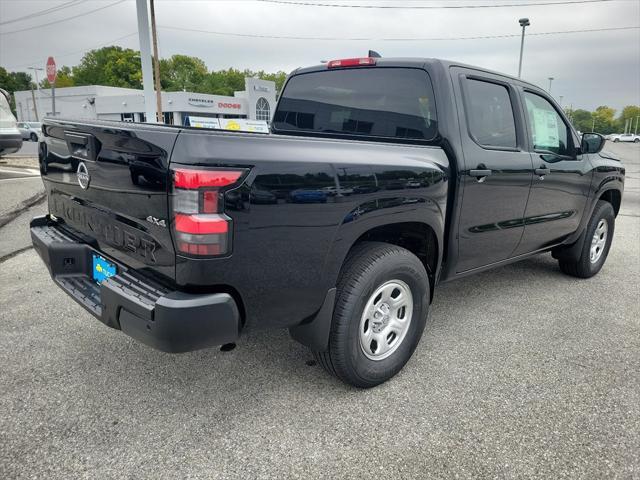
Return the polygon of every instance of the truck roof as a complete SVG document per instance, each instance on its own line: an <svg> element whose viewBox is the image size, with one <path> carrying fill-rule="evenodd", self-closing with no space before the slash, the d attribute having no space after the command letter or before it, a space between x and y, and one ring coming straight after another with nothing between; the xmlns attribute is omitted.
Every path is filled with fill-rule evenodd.
<svg viewBox="0 0 640 480"><path fill-rule="evenodd" d="M476 66L470 65L455 61L434 58L412 57L382 57L376 59L376 66L393 67L405 67L422 68L429 65L430 66L437 65L444 69L452 67L461 67L480 71L500 76L529 85L534 88L538 89L538 86L526 81L511 75ZM325 63L307 67L302 67L295 70L292 74L308 73L328 70L328 65Z"/></svg>

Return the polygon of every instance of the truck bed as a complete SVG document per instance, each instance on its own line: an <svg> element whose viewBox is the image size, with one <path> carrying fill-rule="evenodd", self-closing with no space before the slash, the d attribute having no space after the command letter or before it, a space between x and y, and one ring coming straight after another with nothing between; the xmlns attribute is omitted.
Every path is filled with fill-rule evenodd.
<svg viewBox="0 0 640 480"><path fill-rule="evenodd" d="M391 216L393 223L420 221L429 216L443 232L449 171L447 158L442 149L434 147L294 136L239 133L157 125L85 120L45 119L40 162L51 214L66 231L84 240L108 257L171 288L187 292L229 292L242 301L243 317L256 326L289 326L313 314L320 306L327 291L335 282L343 259L355 240L376 224L376 217ZM172 170L185 166L240 169L248 171L241 184L224 193L224 214L232 220L232 249L226 256L195 258L176 251L172 206ZM79 163L85 164L91 178L86 190L78 184ZM283 293L292 301L281 301Z"/></svg>

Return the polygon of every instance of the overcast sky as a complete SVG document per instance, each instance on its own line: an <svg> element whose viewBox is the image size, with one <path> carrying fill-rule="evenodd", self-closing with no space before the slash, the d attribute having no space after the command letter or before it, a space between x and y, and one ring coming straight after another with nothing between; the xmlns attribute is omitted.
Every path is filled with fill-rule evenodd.
<svg viewBox="0 0 640 480"><path fill-rule="evenodd" d="M368 49L375 49L384 56L415 56L451 59L516 75L520 43L518 19L527 16L532 24L527 29L522 78L548 88L548 77L554 77L552 93L556 98L563 96L562 105L590 109L605 104L619 109L628 104L640 104L640 29L551 35L533 35L548 32L640 26L640 0L621 0L544 6L520 5L529 3L556 2L562 0L467 0L445 1L414 0L390 1L360 0L281 0L339 5L436 7L443 6L519 4L515 7L463 9L420 9L342 8L325 6L291 5L255 0L156 0L160 57L167 57L177 53L201 57L210 69L234 68L273 71L286 71L332 59L366 55ZM24 70L31 65L44 66L47 57L53 54L59 66L77 64L86 50L112 44L138 49L135 0L0 0L0 65L10 70ZM337 38L315 40L250 38L181 30L175 28L252 35ZM508 38L451 40L456 37L477 37L494 35L516 35ZM44 14L37 13L68 3L66 8ZM40 25L78 16L69 20L45 26Z"/></svg>

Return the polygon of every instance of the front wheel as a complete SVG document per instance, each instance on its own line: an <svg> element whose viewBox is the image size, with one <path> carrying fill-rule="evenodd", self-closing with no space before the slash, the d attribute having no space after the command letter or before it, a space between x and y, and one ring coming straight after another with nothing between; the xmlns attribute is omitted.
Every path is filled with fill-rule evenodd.
<svg viewBox="0 0 640 480"><path fill-rule="evenodd" d="M634 141L634 143L640 143L640 138L635 138Z"/></svg>
<svg viewBox="0 0 640 480"><path fill-rule="evenodd" d="M586 228L585 235L586 236L580 257L576 260L559 259L560 270L569 275L581 278L589 278L598 273L605 263L611 245L615 224L615 214L612 206L609 202L603 201L598 201L591 218Z"/></svg>
<svg viewBox="0 0 640 480"><path fill-rule="evenodd" d="M339 280L328 348L325 352L314 352L316 359L330 373L351 385L363 388L373 387L391 378L402 369L413 353L420 339L426 323L429 301L429 281L425 267L419 259L407 249L393 245L374 242L365 242L355 248L346 261Z"/></svg>
<svg viewBox="0 0 640 480"><path fill-rule="evenodd" d="M37 142L38 140L38 138L36 134L32 132L30 135L30 140L33 142Z"/></svg>

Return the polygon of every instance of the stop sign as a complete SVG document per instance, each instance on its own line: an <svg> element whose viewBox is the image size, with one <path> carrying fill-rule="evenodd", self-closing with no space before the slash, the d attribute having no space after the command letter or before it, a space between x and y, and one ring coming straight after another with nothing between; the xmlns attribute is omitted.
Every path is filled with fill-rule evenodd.
<svg viewBox="0 0 640 480"><path fill-rule="evenodd" d="M56 65L55 61L53 57L48 57L48 59L46 65L46 72L49 83L53 84L55 81L57 72L56 69Z"/></svg>

